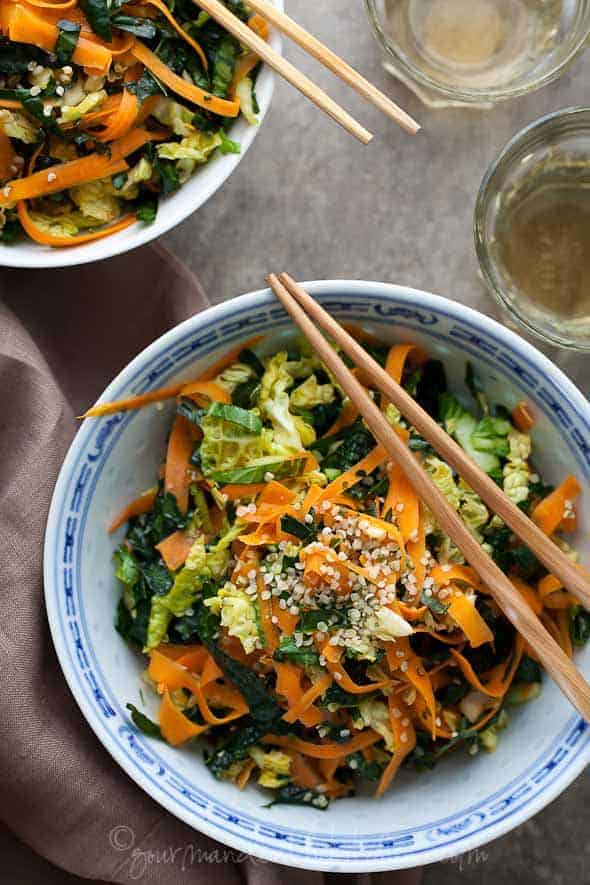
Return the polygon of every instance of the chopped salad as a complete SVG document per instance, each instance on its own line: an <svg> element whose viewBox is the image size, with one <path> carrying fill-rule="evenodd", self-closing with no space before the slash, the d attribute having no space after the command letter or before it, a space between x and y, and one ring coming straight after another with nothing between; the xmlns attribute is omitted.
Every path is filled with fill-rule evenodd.
<svg viewBox="0 0 590 885"><path fill-rule="evenodd" d="M189 0L2 0L0 7L0 243L10 243L24 236L42 244L57 247L71 246L106 237L138 221L148 223L156 218L159 198L176 192L215 152L240 153L240 144L231 138L231 124L241 114L252 126L259 122L255 86L260 59ZM239 0L225 0L233 12L261 37L268 40L268 23Z"/></svg>
<svg viewBox="0 0 590 885"><path fill-rule="evenodd" d="M148 655L144 683L160 698L157 723L130 703L133 722L148 734L180 747L203 735L206 763L213 775L243 788L251 779L271 792L271 803L297 803L320 809L371 782L380 797L390 786L401 764L427 770L460 746L472 754L494 750L515 706L537 697L543 676L538 660L499 609L482 580L438 526L400 470L370 434L355 407L304 341L263 357L256 338L196 379L128 400L95 407L87 415L98 416L174 398L176 406L162 465L153 487L131 502L110 527L111 532L126 524L125 537L115 553L116 575L123 587L115 624L122 637ZM534 469L531 410L523 401L512 412L488 399L469 364L466 373L469 401L448 392L444 365L412 344L389 347L367 338L363 346L386 368L533 520L573 558L578 556L564 538L578 526L574 503L581 487L571 475L554 489ZM371 395L476 538L510 578L515 588L569 656L590 637L590 616L451 468L375 389Z"/></svg>

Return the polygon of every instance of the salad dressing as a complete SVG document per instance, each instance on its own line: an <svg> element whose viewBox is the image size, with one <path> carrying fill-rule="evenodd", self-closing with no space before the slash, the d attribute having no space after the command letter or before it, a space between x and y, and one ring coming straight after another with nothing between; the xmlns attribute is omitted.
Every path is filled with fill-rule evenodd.
<svg viewBox="0 0 590 885"><path fill-rule="evenodd" d="M494 251L510 282L515 297L526 300L540 310L567 320L579 320L590 318L590 167L586 162L559 155L536 167L516 186L500 195L498 217L495 234Z"/></svg>

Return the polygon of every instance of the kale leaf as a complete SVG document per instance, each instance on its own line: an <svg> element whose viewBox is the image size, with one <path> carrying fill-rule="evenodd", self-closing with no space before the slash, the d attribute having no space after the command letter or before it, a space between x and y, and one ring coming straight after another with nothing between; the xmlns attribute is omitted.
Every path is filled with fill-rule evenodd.
<svg viewBox="0 0 590 885"><path fill-rule="evenodd" d="M144 714L140 711L132 704L128 703L126 706L131 714L131 718L136 727L143 733L150 737L162 738L161 730L159 725L151 720Z"/></svg>

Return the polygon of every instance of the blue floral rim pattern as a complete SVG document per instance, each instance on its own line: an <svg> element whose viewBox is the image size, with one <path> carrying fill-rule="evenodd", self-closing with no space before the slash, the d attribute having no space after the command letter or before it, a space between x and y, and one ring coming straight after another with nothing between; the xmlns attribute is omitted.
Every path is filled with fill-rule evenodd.
<svg viewBox="0 0 590 885"><path fill-rule="evenodd" d="M81 562L88 511L98 482L113 450L134 413L126 413L84 425L63 467L54 498L62 502L59 511L51 514L46 550L46 595L54 641L71 688L95 732L131 776L167 808L210 835L243 850L307 868L350 871L367 868L368 860L376 871L427 862L462 852L510 829L512 818L525 807L534 814L579 772L590 755L590 729L575 715L567 722L549 757L535 759L525 772L492 795L454 815L428 822L419 828L366 835L350 833L331 836L278 825L262 806L258 817L237 812L196 787L159 755L156 743L145 738L130 725L127 711L108 686L89 638L81 577ZM586 480L590 477L590 426L582 410L526 356L526 346L517 358L502 339L509 334L492 321L471 321L472 312L438 298L435 310L418 308L420 293L397 291L367 283L359 300L321 296L322 303L339 318L352 322L384 323L387 319L411 331L427 327L430 336L460 344L463 351L507 377L534 402L555 414ZM139 367L110 386L109 399L158 387L222 345L225 349L267 328L289 327L286 315L266 293L257 293L258 309L238 307L240 299L212 311L214 317L195 326L189 320L186 332L160 354L147 359L150 349L138 359ZM441 316L452 322L448 333L436 332Z"/></svg>

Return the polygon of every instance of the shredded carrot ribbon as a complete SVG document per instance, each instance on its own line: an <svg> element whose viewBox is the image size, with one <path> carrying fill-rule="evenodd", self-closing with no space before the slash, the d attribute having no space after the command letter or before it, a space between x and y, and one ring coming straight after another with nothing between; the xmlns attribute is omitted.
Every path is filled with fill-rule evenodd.
<svg viewBox="0 0 590 885"><path fill-rule="evenodd" d="M364 694L379 690L387 689L390 685L390 680L383 680L361 685L354 682L340 663L343 651L341 647L333 646L328 642L322 648L321 652L326 661L326 666L340 688L352 694Z"/></svg>
<svg viewBox="0 0 590 885"><path fill-rule="evenodd" d="M181 663L186 657L175 661L155 650L150 655L149 675L157 683L172 691L183 688L189 691L194 696L202 716L208 725L221 725L226 724L246 714L249 708L235 689L224 690L222 686L216 686L215 691L223 706L233 707L229 713L221 717L217 717L211 710L204 693L205 686L211 684L211 679L203 681L191 673L187 667ZM187 661L196 667L203 663L203 657L199 655Z"/></svg>
<svg viewBox="0 0 590 885"><path fill-rule="evenodd" d="M401 637L394 643L388 643L386 649L386 657L390 672L407 680L423 698L428 714L428 723L431 729L433 740L435 736L436 704L432 685L423 663L413 650L407 637Z"/></svg>
<svg viewBox="0 0 590 885"><path fill-rule="evenodd" d="M360 478L359 475L364 476L369 474L378 467L387 461L387 454L385 450L381 445L377 445L370 453L354 466L343 473L327 486L323 490L316 503L320 503L327 500L331 500L356 484Z"/></svg>
<svg viewBox="0 0 590 885"><path fill-rule="evenodd" d="M156 490L149 490L141 495L125 507L111 523L108 527L108 532L112 533L128 521L133 517L149 512L153 509L154 503L156 496Z"/></svg>
<svg viewBox="0 0 590 885"><path fill-rule="evenodd" d="M522 401L517 404L512 413L512 419L513 423L519 431L527 433L534 425L534 419L531 415L528 404L524 401Z"/></svg>
<svg viewBox="0 0 590 885"><path fill-rule="evenodd" d="M263 739L264 743L275 745L290 749L312 758L321 759L327 759L340 758L373 745L381 740L381 736L371 729L367 729L346 743L332 743L316 744L296 738L268 734Z"/></svg>
<svg viewBox="0 0 590 885"><path fill-rule="evenodd" d="M261 59L256 53L251 51L239 57L236 62L232 83L230 89L230 95L235 96L237 87L242 80L260 63ZM248 27L255 33L264 40L268 42L269 36L269 28L265 19L257 14L255 14L248 19Z"/></svg>
<svg viewBox="0 0 590 885"><path fill-rule="evenodd" d="M12 4L8 9L7 26L3 23L3 28L12 41L35 45L48 52L52 52L55 47L59 32L58 26L50 18L43 15L44 10L39 8L37 12L19 4ZM74 63L93 70L99 73L105 73L109 70L112 59L112 54L110 50L83 36L80 36L72 56Z"/></svg>
<svg viewBox="0 0 590 885"><path fill-rule="evenodd" d="M415 344L393 345L389 351L386 362L385 371L399 384L402 378L405 365L409 355L413 353L416 363L421 363L427 360L428 356L420 346Z"/></svg>
<svg viewBox="0 0 590 885"><path fill-rule="evenodd" d="M191 549L195 541L194 537L183 530L178 530L155 546L160 553L168 569L175 571L184 564Z"/></svg>
<svg viewBox="0 0 590 885"><path fill-rule="evenodd" d="M416 744L416 734L410 718L410 713L407 707L397 699L390 695L388 701L389 722L394 738L394 752L391 760L383 772L376 790L376 796L380 797L389 787L402 762L413 750Z"/></svg>
<svg viewBox="0 0 590 885"><path fill-rule="evenodd" d="M164 483L166 492L174 495L181 513L186 514L188 509L190 480L188 475L189 461L193 448L192 424L183 415L176 415L169 438L166 460L166 465Z"/></svg>
<svg viewBox="0 0 590 885"><path fill-rule="evenodd" d="M396 521L404 541L408 541L419 531L420 513L420 506L419 499L414 489L397 463L393 463L390 475L388 492L383 507L383 515L387 517L390 513Z"/></svg>
<svg viewBox="0 0 590 885"><path fill-rule="evenodd" d="M22 200L32 199L58 192L78 184L96 180L129 169L125 157L132 153L147 143L162 138L162 134L140 129L136 129L111 145L110 156L95 154L53 166L48 170L35 172L25 177L9 181L2 192L0 203L6 205Z"/></svg>
<svg viewBox="0 0 590 885"><path fill-rule="evenodd" d="M14 165L15 153L10 139L6 134L1 123L0 125L0 180L5 180L11 177L14 173Z"/></svg>
<svg viewBox="0 0 590 885"><path fill-rule="evenodd" d="M581 491L581 487L575 476L569 475L556 489L535 506L530 517L547 536L553 534L561 524L571 506Z"/></svg>
<svg viewBox="0 0 590 885"><path fill-rule="evenodd" d="M448 613L463 631L473 648L488 642L493 642L494 636L490 628L477 609L473 601L457 588L452 588L452 593Z"/></svg>
<svg viewBox="0 0 590 885"><path fill-rule="evenodd" d="M52 233L39 227L29 212L26 201L22 200L17 203L17 212L21 225L29 237L34 241L40 244L58 248L72 247L105 238L126 229L136 223L137 217L135 213L130 214L123 217L111 224L94 231L90 231L73 236L52 234Z"/></svg>
<svg viewBox="0 0 590 885"><path fill-rule="evenodd" d="M155 77L167 86L174 92L193 104L225 117L236 118L240 109L240 101L222 99L185 80L177 75L146 46L137 39L131 49L131 53L137 60L144 64Z"/></svg>

